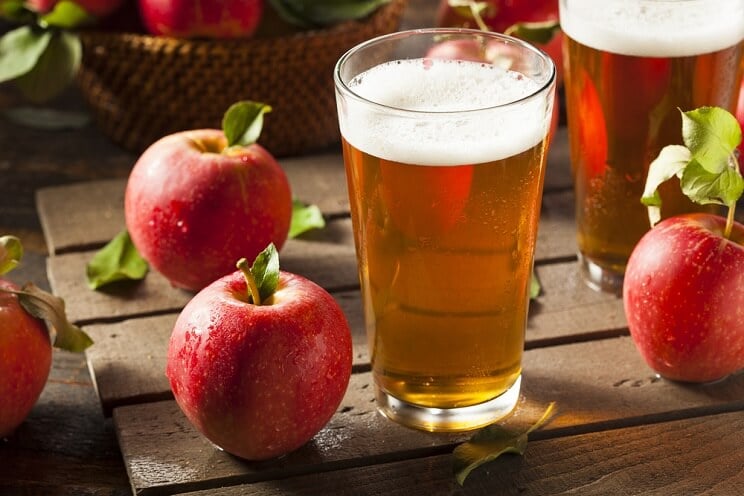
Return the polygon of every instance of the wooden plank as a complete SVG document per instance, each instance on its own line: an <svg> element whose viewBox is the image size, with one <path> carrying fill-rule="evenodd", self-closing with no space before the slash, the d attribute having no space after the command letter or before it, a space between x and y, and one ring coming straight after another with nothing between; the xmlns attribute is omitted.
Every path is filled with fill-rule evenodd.
<svg viewBox="0 0 744 496"><path fill-rule="evenodd" d="M114 179L38 189L36 196L36 203L49 251L52 255L74 251L85 250L102 246L124 227L123 199L126 179ZM326 216L348 215L349 207L342 157L339 152L320 155L284 159L280 161L288 176L294 196L305 202L316 204ZM562 128L558 133L548 159L545 187L546 191L565 191L571 187L570 165L568 161L567 132Z"/></svg>
<svg viewBox="0 0 744 496"><path fill-rule="evenodd" d="M125 182L120 179L79 183L75 184L41 189L36 192L36 204L49 253L52 255L66 251L97 248L113 238L125 226L123 213L124 191Z"/></svg>
<svg viewBox="0 0 744 496"><path fill-rule="evenodd" d="M334 494L340 496L366 494L425 496L436 494L458 494L472 496L542 496L546 494L579 494L587 496L601 496L615 494L632 494L637 496L686 495L731 495L744 494L744 412L730 413L553 439L531 441L523 457L507 455L472 472L462 488L452 477L452 458L450 454L289 478L280 480L186 493L190 496L262 496ZM691 449L694 445L712 449Z"/></svg>
<svg viewBox="0 0 744 496"><path fill-rule="evenodd" d="M85 267L95 251L70 253L51 257L47 261L48 277L53 292L63 297L66 301L68 315L75 321L82 324L99 321L114 321L137 316L146 316L178 311L190 300L194 293L172 287L164 277L152 269L143 281L119 284L97 291L89 290L85 278ZM285 270L303 275L329 290L338 290L358 286L357 267L349 219L338 219L314 234L288 241L281 251L281 266Z"/></svg>
<svg viewBox="0 0 744 496"><path fill-rule="evenodd" d="M152 270L142 283L124 284L100 291L91 291L85 283L85 266L96 252L86 251L64 254L50 257L47 262L48 276L53 292L65 298L69 315L76 321L86 323L101 320L110 321L144 315L149 315L180 310L193 294L173 288L162 276ZM329 290L335 291L358 287L358 276L350 218L340 218L327 223L326 228L308 233L296 239L289 240L281 251L281 266L285 270L303 275ZM567 228L571 209L569 192L546 196L544 212L546 216L539 229L536 258L538 264L575 258L575 243L572 231Z"/></svg>
<svg viewBox="0 0 744 496"><path fill-rule="evenodd" d="M577 262L565 262L537 266L535 271L541 286L541 295L530 303L526 338L528 347L544 346L550 344L617 335L627 333L627 323L621 297L592 290L586 285Z"/></svg>
<svg viewBox="0 0 744 496"><path fill-rule="evenodd" d="M124 192L126 185L126 179L103 180L41 189L36 194L37 207L50 254L82 250L102 246L124 227ZM294 196L304 202L316 204L327 217L347 214L349 209L345 178L341 155L336 153L296 158L283 159L280 163L287 174Z"/></svg>
<svg viewBox="0 0 744 496"><path fill-rule="evenodd" d="M545 194L543 198L536 245L535 259L538 264L571 259L575 259L577 251L576 230L574 211L574 196L572 191L563 191L552 194Z"/></svg>
<svg viewBox="0 0 744 496"><path fill-rule="evenodd" d="M91 373L95 380L104 411L108 416L113 407L170 397L168 385L163 375L165 367L167 342L177 315L172 313L167 315L127 320L120 322L85 326L96 343L86 352ZM541 266L536 269L543 288L543 294L531 304L526 335L526 348L532 348L576 340L593 339L627 333L622 301L615 296L590 290L582 281L575 262ZM357 370L364 370L368 367L369 356L365 340L365 330L359 291L344 291L333 293L350 323L354 345L354 364Z"/></svg>
<svg viewBox="0 0 744 496"><path fill-rule="evenodd" d="M432 434L404 428L381 417L374 410L370 373L353 374L348 391L336 415L314 440L296 452L275 461L260 463L245 463L215 449L191 427L174 402L162 402L123 407L114 410L114 421L125 462L134 488L142 494L159 494L280 478L295 475L443 453L464 438L462 434ZM534 422L547 402L557 402L558 414L541 433L545 438L579 434L600 430L744 409L744 373L714 384L692 386L659 379L645 365L629 337L610 339L530 350L525 353L523 392L514 422Z"/></svg>

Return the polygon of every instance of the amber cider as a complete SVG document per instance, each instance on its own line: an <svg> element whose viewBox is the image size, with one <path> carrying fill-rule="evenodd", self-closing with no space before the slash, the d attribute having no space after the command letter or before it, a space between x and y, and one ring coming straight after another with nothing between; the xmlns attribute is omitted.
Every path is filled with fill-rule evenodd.
<svg viewBox="0 0 744 496"><path fill-rule="evenodd" d="M576 197L577 238L579 251L585 262L612 273L622 274L632 249L650 227L647 210L640 202L649 165L665 145L682 144L682 124L680 112L704 106L718 106L734 111L742 75L742 54L744 46L744 3L739 0L603 2L592 0L561 0L561 24L565 33L566 95L572 165ZM662 217L711 208L693 204L682 194L677 179L661 185Z"/></svg>
<svg viewBox="0 0 744 496"><path fill-rule="evenodd" d="M391 118L387 108L373 109L342 120L343 147L372 368L377 387L400 401L431 408L458 408L490 401L511 388L520 376L528 305L528 296L544 176L546 137L550 113L549 98L528 98L539 88L534 81L512 72L479 63L416 59L382 64L355 78L349 86L360 95L386 106L418 111L420 116ZM498 106L522 98L526 101L509 110L468 110Z"/></svg>

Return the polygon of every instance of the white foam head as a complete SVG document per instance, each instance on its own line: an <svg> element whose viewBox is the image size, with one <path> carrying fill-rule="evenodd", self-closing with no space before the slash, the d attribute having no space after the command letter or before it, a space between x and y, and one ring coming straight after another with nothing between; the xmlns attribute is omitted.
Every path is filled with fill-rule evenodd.
<svg viewBox="0 0 744 496"><path fill-rule="evenodd" d="M713 52L735 45L744 39L744 0L561 0L560 5L560 26L569 37L583 44L599 50L626 55L654 57L681 57Z"/></svg>
<svg viewBox="0 0 744 496"><path fill-rule="evenodd" d="M551 99L544 97L526 98L541 90L538 83L517 73L487 64L439 59L410 59L381 64L355 77L348 85L349 89L364 100L350 98L338 104L345 117L340 119L341 131L346 140L359 149L383 159L412 164L433 165L452 165L482 163L511 156L535 146L545 135L549 124Z"/></svg>

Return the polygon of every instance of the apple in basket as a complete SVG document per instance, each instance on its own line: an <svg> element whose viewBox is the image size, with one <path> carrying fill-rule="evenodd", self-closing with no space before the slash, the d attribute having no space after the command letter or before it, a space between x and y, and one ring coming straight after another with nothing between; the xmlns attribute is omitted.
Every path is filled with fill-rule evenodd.
<svg viewBox="0 0 744 496"><path fill-rule="evenodd" d="M182 38L239 38L252 36L258 26L263 14L264 0L206 0L202 1L186 0L139 0L139 8L143 23L150 34Z"/></svg>
<svg viewBox="0 0 744 496"><path fill-rule="evenodd" d="M175 286L195 292L220 277L233 271L235 260L245 256L252 259L271 242L280 249L287 238L292 212L292 201L290 187L285 173L270 153L255 142L260 132L263 116L270 108L254 102L239 102L230 107L223 118L223 130L205 129L181 132L162 138L150 146L140 157L130 173L125 192L125 212L126 226L134 245L145 260Z"/></svg>
<svg viewBox="0 0 744 496"><path fill-rule="evenodd" d="M71 0L81 7L89 14L99 19L107 16L117 10L124 0ZM25 4L32 10L43 14L51 11L60 0L26 0Z"/></svg>
<svg viewBox="0 0 744 496"><path fill-rule="evenodd" d="M82 330L67 321L64 312L64 304L61 299L42 290L30 283L20 287L8 280L0 279L0 399L0 439L11 434L26 418L37 401L47 381L52 361L52 346L72 351L81 352L93 342ZM0 241L0 275L7 273L20 262L23 252L20 240L12 236L1 236ZM48 320L55 337L52 343L49 330L44 320Z"/></svg>
<svg viewBox="0 0 744 496"><path fill-rule="evenodd" d="M437 14L437 25L445 26L477 28L502 33L506 32L515 36L527 39L546 52L555 61L557 73L557 81L560 85L563 79L562 52L562 34L559 30L554 36L549 36L544 40L536 39L532 33L526 37L522 36L523 30L515 29L519 24L532 23L544 23L559 20L558 0L441 0L439 6Z"/></svg>
<svg viewBox="0 0 744 496"><path fill-rule="evenodd" d="M348 322L336 301L323 289L306 278L279 270L278 254L270 244L249 268L245 258L238 262L239 270L216 281L199 292L183 309L176 322L170 339L166 371L175 399L190 422L210 441L227 452L248 460L263 460L280 456L301 447L317 434L335 413L345 393L351 375L352 351Z"/></svg>
<svg viewBox="0 0 744 496"><path fill-rule="evenodd" d="M710 214L687 214L665 219L646 233L635 247L628 261L623 286L624 307L631 336L639 351L650 367L666 378L690 382L707 382L717 380L744 368L744 225L734 221L734 208L744 189L744 181L736 164L735 149L741 141L741 131L734 117L721 109L705 108L683 113L683 135L686 146L674 145L666 147L650 167L643 201L652 208L650 217L653 222L659 219L655 207L662 206L656 191L658 184L675 175L679 177L683 191L695 201L714 200L727 206L730 214L727 218Z"/></svg>

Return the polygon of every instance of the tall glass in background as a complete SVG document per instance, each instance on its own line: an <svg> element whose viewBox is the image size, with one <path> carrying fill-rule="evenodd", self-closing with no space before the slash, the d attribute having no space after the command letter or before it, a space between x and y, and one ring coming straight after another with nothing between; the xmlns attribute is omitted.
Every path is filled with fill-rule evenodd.
<svg viewBox="0 0 744 496"><path fill-rule="evenodd" d="M554 91L555 68L548 57L523 42L497 34L455 29L433 29L395 33L357 46L339 60L334 76L366 325L378 408L387 417L409 426L432 431L469 430L491 422L511 411L518 400L531 274L544 175L546 144ZM498 52L509 69L485 63L429 58L433 46L462 39L492 53Z"/></svg>
<svg viewBox="0 0 744 496"><path fill-rule="evenodd" d="M665 145L682 144L680 109L686 111L702 106L719 106L734 112L742 74L741 60L744 49L744 0L560 0L560 19L565 38L564 52L567 111L576 200L577 241L585 279L595 288L612 292L620 292L626 263L633 248L649 227L647 210L640 202L649 165ZM678 182L670 181L661 186L662 217L711 208L694 204L681 194Z"/></svg>

